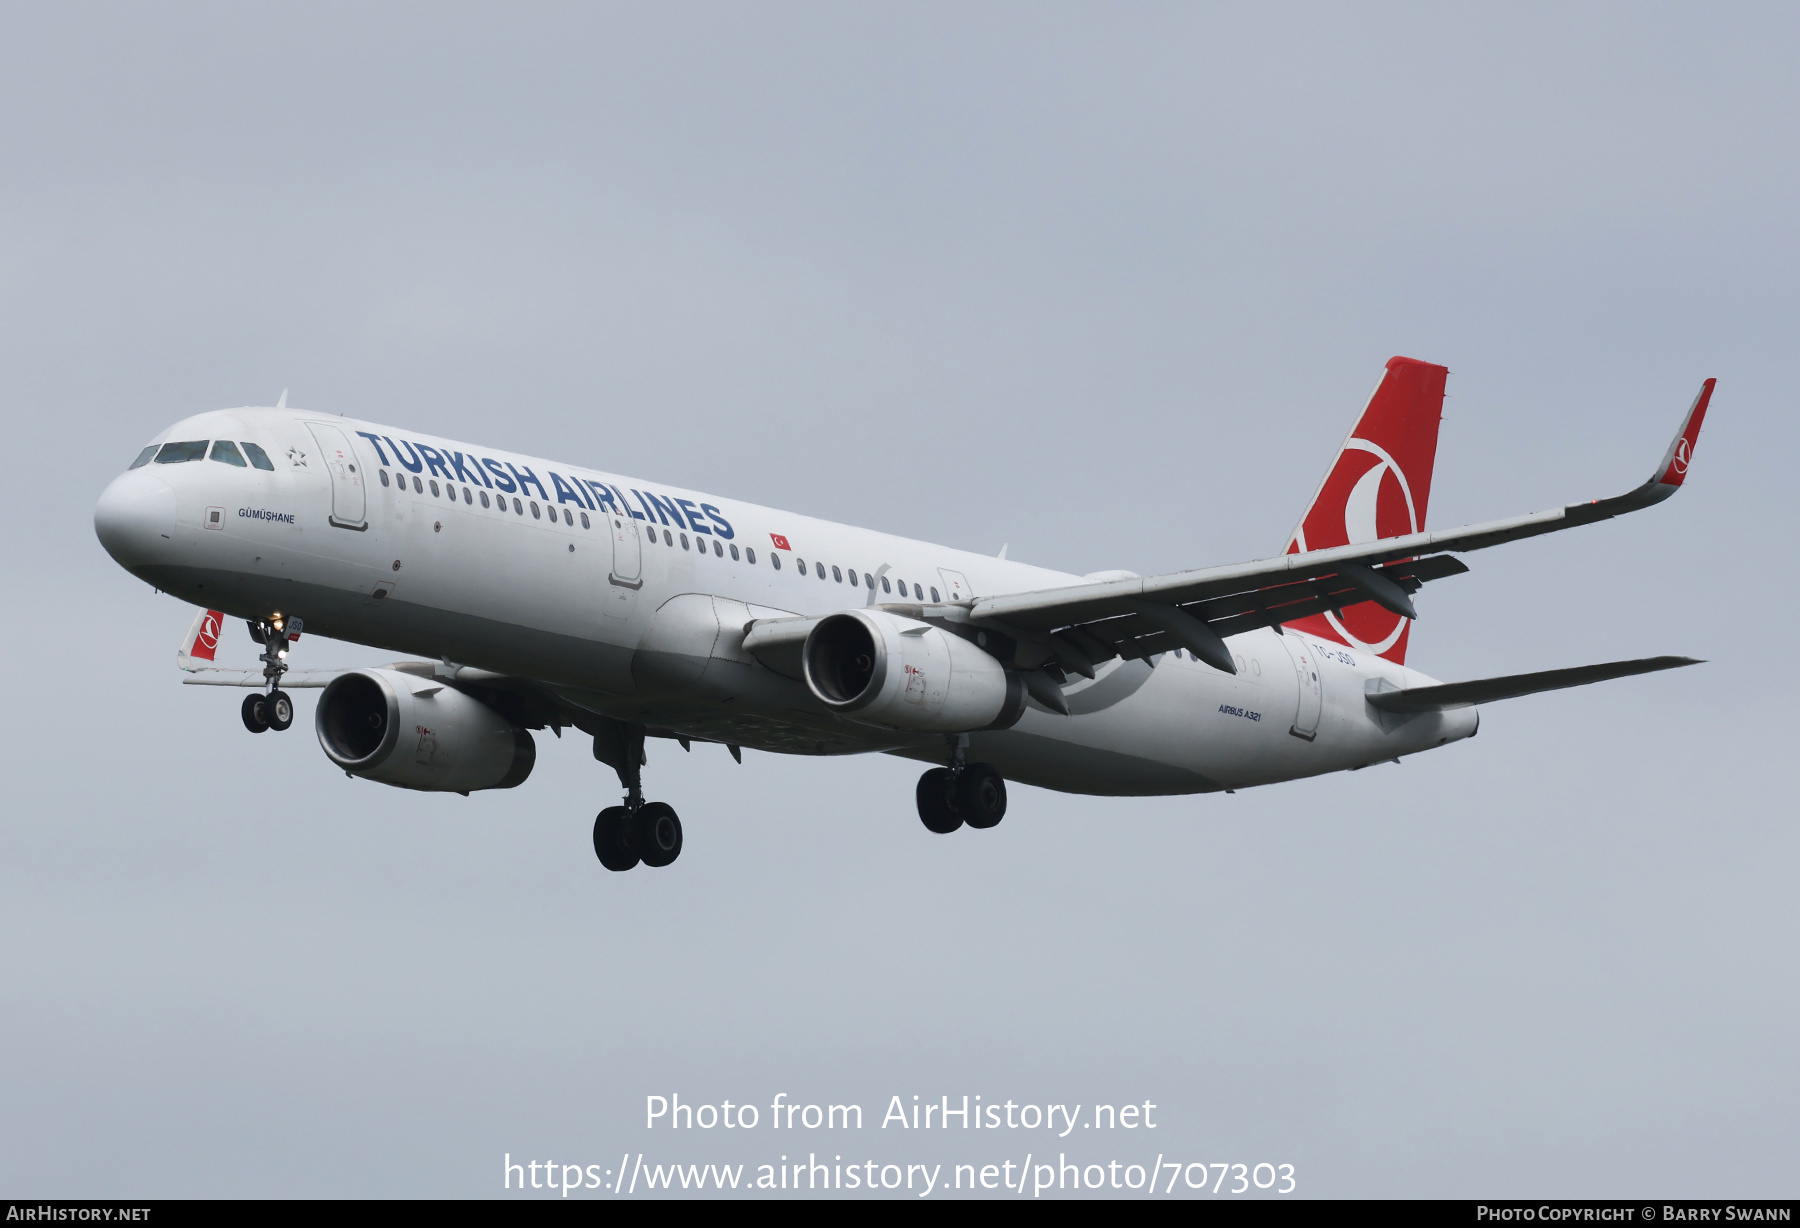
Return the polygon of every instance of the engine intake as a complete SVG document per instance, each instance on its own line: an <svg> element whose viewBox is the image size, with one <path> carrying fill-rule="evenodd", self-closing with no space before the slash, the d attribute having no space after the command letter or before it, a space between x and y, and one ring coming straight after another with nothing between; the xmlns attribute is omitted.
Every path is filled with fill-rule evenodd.
<svg viewBox="0 0 1800 1228"><path fill-rule="evenodd" d="M853 610L822 619L808 635L802 654L803 676L813 695L827 706L860 723L914 732L955 732L1010 727L1024 713L1025 691L1020 678L974 644L932 625L877 610Z"/></svg>
<svg viewBox="0 0 1800 1228"><path fill-rule="evenodd" d="M467 792L517 786L529 776L535 763L535 743L529 733L483 702L450 686L391 670L363 669L340 675L325 687L317 707L315 725L321 747L331 761L352 774L394 786L427 791Z"/></svg>

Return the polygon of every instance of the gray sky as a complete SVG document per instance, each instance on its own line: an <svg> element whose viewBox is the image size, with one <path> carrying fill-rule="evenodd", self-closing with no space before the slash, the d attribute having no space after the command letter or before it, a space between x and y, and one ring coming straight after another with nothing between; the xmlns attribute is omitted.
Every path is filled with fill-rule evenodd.
<svg viewBox="0 0 1800 1228"><path fill-rule="evenodd" d="M9 6L0 10L0 384L17 528L4 539L5 811L0 843L0 1195L497 1195L502 1159L765 1161L807 1150L881 1162L1169 1158L1294 1163L1302 1192L1323 1195L1794 1195L1800 1136L1791 648L1796 282L1796 11L1789 6L835 6ZM308 693L288 737L245 735L232 694L179 687L170 659L191 612L118 570L92 537L92 503L147 437L190 412L274 400L388 421L1063 568L1166 571L1276 552L1390 354L1452 367L1430 515L1438 527L1619 492L1645 478L1702 378L1720 379L1692 480L1673 503L1628 520L1469 557L1473 573L1428 590L1409 663L1448 680L1674 651L1707 666L1487 708L1480 738L1394 766L1221 797L1106 801L1017 788L1001 829L938 840L912 814L913 764L880 758L817 762L652 744L648 787L680 810L690 842L675 870L609 875L593 860L587 830L617 786L577 739L541 738L537 774L516 792L437 798L344 779L316 748ZM1029 1103L1156 1102L1154 1136L906 1135L874 1125L892 1095ZM872 1118L860 1135L645 1134L646 1093L701 1101L859 1101ZM373 663L374 652L307 639L297 664Z"/></svg>

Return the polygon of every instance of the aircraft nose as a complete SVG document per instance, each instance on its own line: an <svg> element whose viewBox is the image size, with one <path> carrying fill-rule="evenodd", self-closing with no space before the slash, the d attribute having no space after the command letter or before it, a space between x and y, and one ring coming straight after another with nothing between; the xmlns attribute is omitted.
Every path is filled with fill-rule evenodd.
<svg viewBox="0 0 1800 1228"><path fill-rule="evenodd" d="M96 535L107 552L121 565L128 569L165 558L172 544L177 502L173 491L159 476L144 470L133 470L120 475L103 492L95 508L94 518Z"/></svg>

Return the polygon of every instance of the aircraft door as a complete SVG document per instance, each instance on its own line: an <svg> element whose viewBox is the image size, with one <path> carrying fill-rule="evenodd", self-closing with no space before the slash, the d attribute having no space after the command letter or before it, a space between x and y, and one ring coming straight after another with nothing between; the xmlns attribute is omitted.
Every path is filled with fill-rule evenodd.
<svg viewBox="0 0 1800 1228"><path fill-rule="evenodd" d="M1290 730L1290 734L1310 742L1316 737L1322 706L1322 681L1319 664L1312 650L1298 634L1290 633L1279 636L1294 665L1298 689L1298 700L1295 718Z"/></svg>
<svg viewBox="0 0 1800 1228"><path fill-rule="evenodd" d="M306 423L317 445L332 486L332 509L329 520L332 525L359 531L366 530L366 492L357 454L342 431L336 425L325 423Z"/></svg>
<svg viewBox="0 0 1800 1228"><path fill-rule="evenodd" d="M962 572L939 568L939 573L945 585L945 596L948 601L966 601L973 599L973 591Z"/></svg>
<svg viewBox="0 0 1800 1228"><path fill-rule="evenodd" d="M610 617L627 618L633 611L637 591L642 587L641 537L634 521L623 514L612 512L604 516L612 538L612 563L608 578L608 598L605 603L605 613Z"/></svg>

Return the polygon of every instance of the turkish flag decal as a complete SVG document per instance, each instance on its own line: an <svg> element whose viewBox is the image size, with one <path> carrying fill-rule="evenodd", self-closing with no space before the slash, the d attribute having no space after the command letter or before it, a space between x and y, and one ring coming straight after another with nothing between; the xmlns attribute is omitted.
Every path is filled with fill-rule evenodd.
<svg viewBox="0 0 1800 1228"><path fill-rule="evenodd" d="M771 533L770 536L775 547L782 550L787 550L791 551L791 546L785 536L779 534Z"/></svg>

